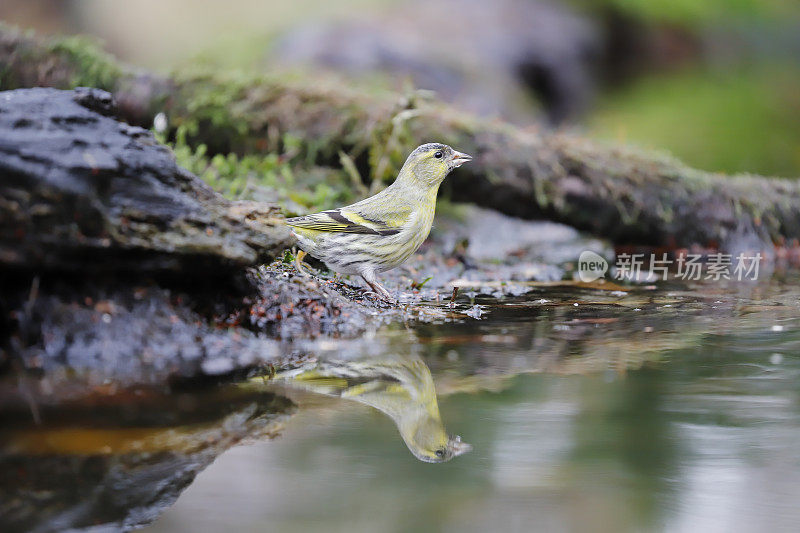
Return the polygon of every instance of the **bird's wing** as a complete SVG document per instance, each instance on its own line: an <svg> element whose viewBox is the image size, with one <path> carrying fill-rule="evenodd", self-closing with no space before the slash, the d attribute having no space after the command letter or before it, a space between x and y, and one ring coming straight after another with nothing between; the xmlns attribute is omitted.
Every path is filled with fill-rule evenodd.
<svg viewBox="0 0 800 533"><path fill-rule="evenodd" d="M368 234L385 236L399 233L401 227L408 218L401 213L392 213L382 221L370 218L359 212L358 203L352 206L330 210L294 218L287 219L286 224L290 226L305 229L328 232Z"/></svg>

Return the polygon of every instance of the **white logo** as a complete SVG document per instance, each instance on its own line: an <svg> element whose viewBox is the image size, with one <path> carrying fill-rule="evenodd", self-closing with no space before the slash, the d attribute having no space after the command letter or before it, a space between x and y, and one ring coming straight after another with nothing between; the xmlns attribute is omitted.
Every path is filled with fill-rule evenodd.
<svg viewBox="0 0 800 533"><path fill-rule="evenodd" d="M603 257L592 251L584 251L579 255L578 266L578 274L581 281L586 282L593 282L603 277L608 270L609 266L607 261Z"/></svg>

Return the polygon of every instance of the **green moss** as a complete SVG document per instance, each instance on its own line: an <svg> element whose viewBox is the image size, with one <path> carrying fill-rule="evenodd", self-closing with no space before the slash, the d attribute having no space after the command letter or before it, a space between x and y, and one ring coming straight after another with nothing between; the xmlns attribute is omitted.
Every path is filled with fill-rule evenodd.
<svg viewBox="0 0 800 533"><path fill-rule="evenodd" d="M86 37L80 36L70 36L53 40L46 51L52 54L64 56L75 67L70 82L72 87L80 86L95 87L111 91L114 89L122 71L112 56L103 51L99 43Z"/></svg>
<svg viewBox="0 0 800 533"><path fill-rule="evenodd" d="M353 194L347 182L348 177L344 171L322 169L318 167L305 167L294 161L290 155L273 153L240 155L233 153L209 155L207 147L204 143L193 148L187 141L187 127L181 126L177 129L175 142L171 144L178 164L200 177L216 190L228 198L235 200L247 199L278 202L287 214L297 214L331 208L353 200ZM293 146L295 140L288 138L283 141L284 146Z"/></svg>
<svg viewBox="0 0 800 533"><path fill-rule="evenodd" d="M229 198L278 202L289 215L338 206L365 196L366 187L353 181L361 178L354 159L365 152L381 164L380 175L384 180L394 176L406 157L409 132L403 120L391 121L393 115L385 112L386 124L379 120L368 121L367 117L382 116L362 109L360 98L339 89L341 101L329 102L324 77L310 91L308 80L280 79L266 75L205 73L196 71L174 77L176 90L164 104L163 110L168 115L175 141L172 145L180 164L199 176ZM331 111L341 107L352 107L351 113ZM364 124L369 122L373 128L365 135ZM342 153L351 165L342 164ZM296 90L291 89L294 83L300 84ZM281 127L288 123L292 128Z"/></svg>
<svg viewBox="0 0 800 533"><path fill-rule="evenodd" d="M295 257L291 250L286 249L283 253L281 260L282 263L288 265L293 263L295 259Z"/></svg>
<svg viewBox="0 0 800 533"><path fill-rule="evenodd" d="M333 207L365 196L367 192L363 184L354 182L361 178L355 159L366 156L371 170L362 177L375 183L374 191L395 176L413 143L409 123L413 118L409 101L374 100L342 89L341 84L325 77L310 79L242 73L219 74L196 71L175 76L176 93L169 98L164 107L176 137L174 147L180 163L231 198L252 197L267 188L275 191L275 199L290 213ZM375 108L364 108L369 103Z"/></svg>
<svg viewBox="0 0 800 533"><path fill-rule="evenodd" d="M249 131L249 122L242 110L242 104L248 85L248 80L235 75L216 77L210 74L196 73L194 74L176 76L177 94L173 101L181 103L170 109L170 117L174 127L183 128L187 140L190 145L198 145L201 139L214 152L242 151L247 142Z"/></svg>

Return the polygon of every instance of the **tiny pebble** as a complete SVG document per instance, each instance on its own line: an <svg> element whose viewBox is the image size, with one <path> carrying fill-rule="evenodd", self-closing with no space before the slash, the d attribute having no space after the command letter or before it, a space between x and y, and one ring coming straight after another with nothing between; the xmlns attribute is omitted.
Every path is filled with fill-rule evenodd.
<svg viewBox="0 0 800 533"><path fill-rule="evenodd" d="M164 112L159 112L154 118L153 124L154 128L157 132L162 133L166 131L168 126L168 121L166 116Z"/></svg>
<svg viewBox="0 0 800 533"><path fill-rule="evenodd" d="M780 364L783 360L783 358L782 354L778 353L773 353L770 357L770 362L775 365L776 365Z"/></svg>
<svg viewBox="0 0 800 533"><path fill-rule="evenodd" d="M784 330L784 326L780 325L774 325L771 327L771 331L776 332L780 332Z"/></svg>
<svg viewBox="0 0 800 533"><path fill-rule="evenodd" d="M201 367L204 372L209 375L220 375L231 371L234 367L232 361L227 358L216 358L201 362Z"/></svg>
<svg viewBox="0 0 800 533"><path fill-rule="evenodd" d="M464 313L466 314L466 315L476 319L480 319L481 315L484 314L482 310L480 305L475 305Z"/></svg>

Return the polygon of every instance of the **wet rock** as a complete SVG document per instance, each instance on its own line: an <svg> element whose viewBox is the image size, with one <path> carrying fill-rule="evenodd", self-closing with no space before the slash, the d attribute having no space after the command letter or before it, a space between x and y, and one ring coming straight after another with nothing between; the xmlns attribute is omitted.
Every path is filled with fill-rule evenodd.
<svg viewBox="0 0 800 533"><path fill-rule="evenodd" d="M0 92L0 227L0 267L85 271L178 271L183 276L204 276L268 260L292 242L288 230L261 212L254 222L241 207L224 199L196 177L179 167L168 147L158 144L150 132L112 118L115 110L110 93L94 89L59 90L44 88Z"/></svg>
<svg viewBox="0 0 800 533"><path fill-rule="evenodd" d="M397 309L387 309L381 313L381 307L393 307L374 299L367 298L364 291L345 283L338 283L328 279L305 277L298 274L293 265L274 263L268 267L262 266L251 273L251 278L258 290L258 294L249 309L249 316L243 319L251 329L275 338L287 340L321 336L354 337L363 332L368 325L374 326L397 317Z"/></svg>
<svg viewBox="0 0 800 533"><path fill-rule="evenodd" d="M6 293L14 304L10 314L18 328L9 339L13 360L29 373L43 377L56 387L55 396L60 395L58 388L61 381L78 380L87 388L104 383L126 386L137 384L164 384L174 380L226 374L275 360L283 353L275 339L257 338L252 332L218 327L208 317L213 314L212 293L194 295L153 285L116 286L112 289L108 283L64 282L46 277L28 305L26 291L18 294ZM227 303L220 297L223 307L236 305L241 296L232 296ZM34 380L36 389L45 385Z"/></svg>
<svg viewBox="0 0 800 533"><path fill-rule="evenodd" d="M454 249L460 241L467 239L466 254L475 261L486 262L495 262L499 260L536 262L545 265L559 265L576 260L582 251L591 250L601 254L611 252L610 246L599 239L591 238L564 224L546 221L531 221L505 215L499 212L474 206L459 206L458 219L443 217L438 222L434 238L446 249Z"/></svg>
<svg viewBox="0 0 800 533"><path fill-rule="evenodd" d="M430 238L416 254L399 269L400 275L387 276L386 286L407 290L427 279L419 293L426 299L435 299L438 292L441 299L449 294L454 284L473 287L481 293L499 296L516 296L529 291L530 287L509 282L552 282L570 277L580 253L587 249L608 257L613 256L613 251L607 243L587 237L569 226L545 221L524 220L474 206L459 205L449 207L445 212L437 214L436 222Z"/></svg>
<svg viewBox="0 0 800 533"><path fill-rule="evenodd" d="M96 386L105 385L121 388L136 386L228 381L268 365L279 367L316 348L300 342L320 338L353 338L403 315L400 309L368 299L362 290L345 284L298 276L291 267L279 263L251 272L238 288L229 284L191 288L184 285L144 280L129 285L101 275L89 280L45 274L30 278L16 277L2 288L6 334L0 345L0 379L6 372L8 380L0 380L0 406L21 401L14 375L32 376L27 385L31 394L53 400L82 396Z"/></svg>

